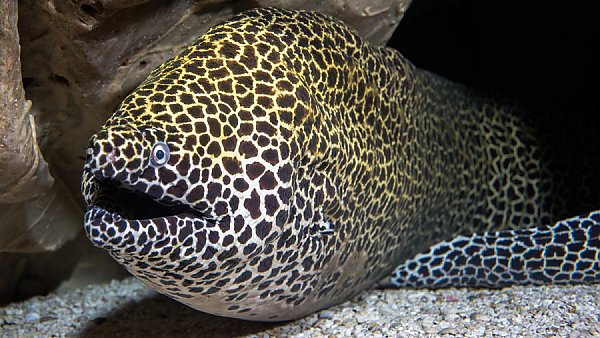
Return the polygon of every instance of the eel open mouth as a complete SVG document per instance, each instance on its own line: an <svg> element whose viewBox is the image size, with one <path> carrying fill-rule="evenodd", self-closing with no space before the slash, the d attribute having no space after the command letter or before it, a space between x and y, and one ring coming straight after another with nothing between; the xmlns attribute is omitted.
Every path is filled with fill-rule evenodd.
<svg viewBox="0 0 600 338"><path fill-rule="evenodd" d="M185 227L190 227L194 224L204 224L211 221L205 214L186 204L166 201L157 201L147 194L137 191L130 187L111 179L94 177L91 183L95 186L93 196L84 217L84 227L87 235L94 245L112 252L137 253L143 256L148 254L153 247L158 246L163 248L177 238L178 228L184 225L181 220L185 221Z"/></svg>
<svg viewBox="0 0 600 338"><path fill-rule="evenodd" d="M180 218L206 218L206 215L190 206L190 205L163 200L157 201L147 194L133 189L123 184L110 179L104 179L96 178L95 184L97 185L96 193L89 208L97 207L101 208L114 215L117 215L128 220L141 220L161 218L176 216Z"/></svg>

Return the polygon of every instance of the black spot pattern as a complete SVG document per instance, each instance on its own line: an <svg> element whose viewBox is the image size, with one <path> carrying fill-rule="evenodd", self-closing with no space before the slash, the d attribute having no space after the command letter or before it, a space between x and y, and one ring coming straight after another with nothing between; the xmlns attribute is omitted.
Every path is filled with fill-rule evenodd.
<svg viewBox="0 0 600 338"><path fill-rule="evenodd" d="M414 258L406 261L395 270L389 281L393 285L399 287L418 287L437 288L463 286L484 287L501 287L518 284L542 284L591 283L600 281L600 211L557 222L552 226L546 226L537 228L488 232L481 235L462 236L435 245L427 253L419 254Z"/></svg>

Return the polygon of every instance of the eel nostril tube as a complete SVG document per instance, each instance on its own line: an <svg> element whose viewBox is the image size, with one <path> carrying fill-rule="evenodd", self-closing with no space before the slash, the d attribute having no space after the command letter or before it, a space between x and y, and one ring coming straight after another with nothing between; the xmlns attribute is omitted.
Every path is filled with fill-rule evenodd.
<svg viewBox="0 0 600 338"><path fill-rule="evenodd" d="M114 147L106 156L107 164L113 164L118 158L117 151Z"/></svg>
<svg viewBox="0 0 600 338"><path fill-rule="evenodd" d="M94 152L93 150L94 149L90 147L88 148L87 148L85 153L86 155L86 163L88 163L92 160L92 156Z"/></svg>

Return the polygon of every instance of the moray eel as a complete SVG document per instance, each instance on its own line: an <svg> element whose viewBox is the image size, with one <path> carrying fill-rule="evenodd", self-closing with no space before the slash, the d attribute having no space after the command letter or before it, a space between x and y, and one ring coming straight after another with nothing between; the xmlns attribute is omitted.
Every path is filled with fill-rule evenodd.
<svg viewBox="0 0 600 338"><path fill-rule="evenodd" d="M370 45L341 22L317 13L274 9L255 9L241 14L207 32L177 56L160 66L125 100L96 135L91 138L83 174L82 190L88 206L84 221L87 237L149 286L195 309L218 315L260 321L279 321L297 318L345 300L389 276L387 284L434 287L452 285L501 286L518 283L599 281L599 212L545 226L551 219L544 169L534 137L515 109L503 107L494 100L478 97L468 89L415 67L395 50ZM431 247L430 253L408 259Z"/></svg>

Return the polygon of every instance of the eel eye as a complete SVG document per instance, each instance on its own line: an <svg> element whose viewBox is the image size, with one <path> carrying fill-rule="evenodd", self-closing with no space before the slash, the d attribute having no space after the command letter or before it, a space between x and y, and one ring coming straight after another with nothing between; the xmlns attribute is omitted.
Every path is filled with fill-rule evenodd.
<svg viewBox="0 0 600 338"><path fill-rule="evenodd" d="M157 166L159 167L164 165L168 162L170 155L170 153L169 148L167 144L163 142L158 142L153 146L150 161L153 166Z"/></svg>

